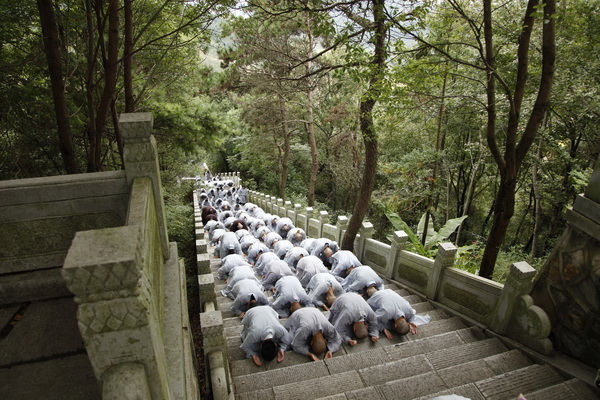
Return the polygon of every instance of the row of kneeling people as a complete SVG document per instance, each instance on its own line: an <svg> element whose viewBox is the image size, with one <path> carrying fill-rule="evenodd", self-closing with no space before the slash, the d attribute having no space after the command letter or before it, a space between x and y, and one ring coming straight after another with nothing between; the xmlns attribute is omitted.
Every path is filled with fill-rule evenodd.
<svg viewBox="0 0 600 400"><path fill-rule="evenodd" d="M254 204L246 203L235 212L235 223L220 222L222 226L209 222L204 226L215 249L214 255L222 259L216 278L227 281L221 295L232 299L232 312L242 319L241 347L256 365L262 365L262 359L283 361L285 351L291 349L316 361L321 354L330 359L343 342L353 347L359 340L369 337L372 342L377 342L381 331L390 340L393 332L401 335L417 333L417 325L428 322L430 317L418 315L408 302L393 290L385 289L383 281L373 269L361 263L351 251L340 250L336 242L325 238L307 238L303 230L294 226L291 220L266 213ZM218 218L228 210L217 210Z"/></svg>

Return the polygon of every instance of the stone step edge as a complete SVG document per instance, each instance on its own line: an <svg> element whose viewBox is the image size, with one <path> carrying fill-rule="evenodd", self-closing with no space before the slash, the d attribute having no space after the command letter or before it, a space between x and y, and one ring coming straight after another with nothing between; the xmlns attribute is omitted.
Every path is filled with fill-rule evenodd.
<svg viewBox="0 0 600 400"><path fill-rule="evenodd" d="M425 341L432 341L444 336L449 335L453 333L457 333L461 331L465 332L472 329L478 329L474 327L467 327L456 331L452 331L441 333L436 335L418 339L412 341L404 342L401 344L396 343L380 347L379 349L395 347L400 346L417 346L421 343ZM259 371L254 373L242 375L238 375L233 378L236 379L240 379L244 377L248 377L253 376L258 374L263 375L273 371L269 370L267 371ZM336 359L339 359L352 356L352 354L344 354L336 357ZM442 349L437 349L426 353L422 353L421 355L425 355L433 353L441 350ZM287 367L282 367L276 370L282 370L287 368L294 367L301 364L298 364ZM459 344L457 346L470 344L468 341L467 343ZM398 361L390 361L390 363L397 362ZM487 340L492 338L482 339L483 340ZM291 352L292 350L286 350Z"/></svg>

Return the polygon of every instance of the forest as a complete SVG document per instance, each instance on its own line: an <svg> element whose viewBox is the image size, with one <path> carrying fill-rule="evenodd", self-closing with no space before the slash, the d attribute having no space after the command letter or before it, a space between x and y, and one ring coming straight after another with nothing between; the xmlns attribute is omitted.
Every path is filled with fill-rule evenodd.
<svg viewBox="0 0 600 400"><path fill-rule="evenodd" d="M123 141L117 124L120 112L153 112L171 233L175 240L191 236L190 186L180 177L203 175L205 162L213 173L239 171L246 187L328 212L334 224L338 215L347 215L350 221L340 247L350 249L363 220L375 225L375 238L383 241L395 229L409 232L411 250L433 257L438 240L451 240L459 248L456 266L501 282L510 263L524 260L539 269L565 228L564 214L578 193L583 192L599 155L600 0L170 0L0 0L0 180L123 169Z"/></svg>

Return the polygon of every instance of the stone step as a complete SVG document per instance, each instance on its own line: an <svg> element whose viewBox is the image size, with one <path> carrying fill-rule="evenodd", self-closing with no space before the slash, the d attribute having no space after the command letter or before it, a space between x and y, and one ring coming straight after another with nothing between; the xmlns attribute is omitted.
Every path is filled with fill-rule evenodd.
<svg viewBox="0 0 600 400"><path fill-rule="evenodd" d="M477 360L506 351L506 347L496 338L492 338L476 342L463 344L446 349L437 350L430 353L416 355L411 357L398 359L394 361L366 368L358 369L361 377L367 386L374 386L383 384L389 381L443 369L452 366L461 365L473 360ZM447 378L452 380L452 375Z"/></svg>
<svg viewBox="0 0 600 400"><path fill-rule="evenodd" d="M600 396L592 390L593 389L578 379L571 379L571 380L545 388L532 392L524 393L524 397L528 400L585 400L600 399Z"/></svg>
<svg viewBox="0 0 600 400"><path fill-rule="evenodd" d="M512 371L483 380L479 381L475 383L478 389L484 396L488 400L498 400L510 398L515 398L520 393L534 392L563 382L565 380L553 368L548 365L532 365L527 367Z"/></svg>

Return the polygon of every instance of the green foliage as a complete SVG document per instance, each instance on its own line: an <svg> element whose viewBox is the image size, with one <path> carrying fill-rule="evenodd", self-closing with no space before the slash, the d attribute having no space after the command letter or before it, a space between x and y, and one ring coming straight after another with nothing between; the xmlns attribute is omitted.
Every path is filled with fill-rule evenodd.
<svg viewBox="0 0 600 400"><path fill-rule="evenodd" d="M448 238L468 216L465 216L448 220L438 231L435 231L431 219L428 225L425 243L424 245L421 240L425 226L426 215L423 214L417 228L416 234L405 221L395 212L387 212L386 215L392 224L395 230L403 230L407 235L416 253L426 256L433 256L437 250L436 246Z"/></svg>

